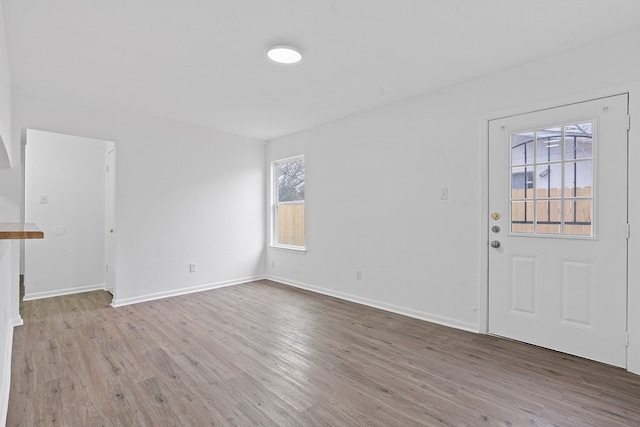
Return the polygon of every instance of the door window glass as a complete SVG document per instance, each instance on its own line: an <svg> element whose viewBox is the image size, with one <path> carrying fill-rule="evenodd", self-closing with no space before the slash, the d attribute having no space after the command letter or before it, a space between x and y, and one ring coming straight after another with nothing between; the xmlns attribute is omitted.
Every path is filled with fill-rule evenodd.
<svg viewBox="0 0 640 427"><path fill-rule="evenodd" d="M593 146L594 142L593 129L593 122L587 121L520 132L511 134L511 233L519 234L593 237L593 184L594 169Z"/></svg>

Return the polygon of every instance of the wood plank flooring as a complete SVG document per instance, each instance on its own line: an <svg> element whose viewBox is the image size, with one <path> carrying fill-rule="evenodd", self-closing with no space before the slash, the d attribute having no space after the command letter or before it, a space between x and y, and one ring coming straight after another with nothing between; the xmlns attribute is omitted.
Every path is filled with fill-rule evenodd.
<svg viewBox="0 0 640 427"><path fill-rule="evenodd" d="M442 426L532 426L640 426L640 377L616 368L507 340L456 330L265 281L261 281L119 308L110 307L110 294L101 291L26 302L21 306L25 325L15 329L8 426Z"/></svg>

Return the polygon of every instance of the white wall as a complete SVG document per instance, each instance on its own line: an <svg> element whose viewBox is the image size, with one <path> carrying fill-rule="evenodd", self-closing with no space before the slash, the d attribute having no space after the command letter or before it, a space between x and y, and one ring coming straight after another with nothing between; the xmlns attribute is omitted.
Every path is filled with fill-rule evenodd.
<svg viewBox="0 0 640 427"><path fill-rule="evenodd" d="M105 288L105 189L106 141L28 129L25 162L25 221L37 224L48 238L25 241L25 300ZM41 196L46 196L46 203L42 203Z"/></svg>
<svg viewBox="0 0 640 427"><path fill-rule="evenodd" d="M306 162L306 255L269 247L267 255L268 276L280 281L465 329L482 330L486 325L486 242L487 238L486 187L487 182L486 125L487 119L567 102L573 102L623 91L631 91L633 122L633 109L640 110L640 93L636 80L640 79L640 56L632 54L640 43L640 31L627 35L402 102L269 142L267 152L267 162L304 153ZM640 372L640 309L640 273L632 262L630 268L630 291L631 371ZM640 158L632 148L630 209L632 223L640 223L638 172L633 166ZM630 240L630 259L640 259L640 246ZM640 136L632 127L631 146L640 145ZM448 188L449 200L440 200L440 188ZM364 270L361 282L355 279L355 269Z"/></svg>
<svg viewBox="0 0 640 427"><path fill-rule="evenodd" d="M13 276L18 270L17 256L18 248L14 241L0 240L0 424L4 423L6 419L10 387L11 371L11 358L13 331L13 323L14 309L17 313L17 296L19 292L17 275ZM11 194L17 194L17 188L12 188L11 183L15 181L10 178L17 176L17 169L11 169L9 162L11 154L10 148L4 146L11 144L11 103L10 80L2 6L0 3L0 137L4 140L0 144L0 222L10 222L17 221L19 214L18 204L11 199Z"/></svg>
<svg viewBox="0 0 640 427"><path fill-rule="evenodd" d="M11 150L10 129L11 125L10 121L11 113L11 89L9 68L8 61L8 55L6 47L6 41L4 27L4 16L0 6L0 26L1 24L0 47L0 117L4 118L0 122L0 169L9 168L11 164Z"/></svg>
<svg viewBox="0 0 640 427"><path fill-rule="evenodd" d="M113 141L117 147L116 186L116 283L114 304L118 305L250 280L264 275L264 224L265 144L219 132L200 129L164 121L113 114L13 93L14 134L28 128ZM197 263L197 273L189 273L188 263Z"/></svg>

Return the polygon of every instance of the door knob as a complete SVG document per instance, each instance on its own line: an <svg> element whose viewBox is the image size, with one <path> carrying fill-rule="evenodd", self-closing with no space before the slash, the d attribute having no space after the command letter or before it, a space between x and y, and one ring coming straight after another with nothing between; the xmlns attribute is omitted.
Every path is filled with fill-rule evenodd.
<svg viewBox="0 0 640 427"><path fill-rule="evenodd" d="M492 240L490 244L491 246L491 247L495 248L499 248L501 244L500 243L498 240L493 240L493 242Z"/></svg>

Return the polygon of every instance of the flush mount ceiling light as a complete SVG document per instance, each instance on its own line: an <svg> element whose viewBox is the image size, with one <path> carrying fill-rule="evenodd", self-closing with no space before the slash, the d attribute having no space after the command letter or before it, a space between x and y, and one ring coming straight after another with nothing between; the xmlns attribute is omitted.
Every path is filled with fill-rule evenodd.
<svg viewBox="0 0 640 427"><path fill-rule="evenodd" d="M272 61L284 64L292 64L300 62L302 59L302 55L300 51L292 47L288 46L279 45L271 47L267 51L267 55Z"/></svg>

